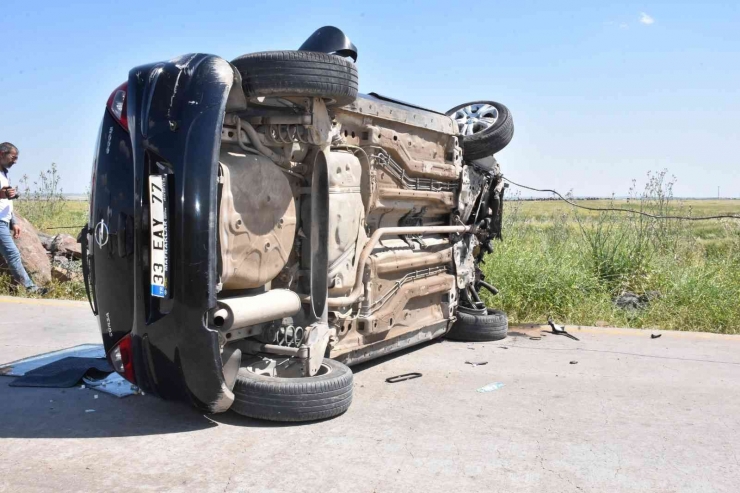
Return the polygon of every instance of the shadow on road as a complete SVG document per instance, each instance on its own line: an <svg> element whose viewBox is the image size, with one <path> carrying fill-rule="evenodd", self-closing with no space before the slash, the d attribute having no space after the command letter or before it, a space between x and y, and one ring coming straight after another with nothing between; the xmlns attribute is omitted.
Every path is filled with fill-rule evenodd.
<svg viewBox="0 0 740 493"><path fill-rule="evenodd" d="M445 340L440 338L429 341L383 356L379 358L355 365L351 367L353 373L358 373L393 360L418 351L423 351L424 349L436 344L443 342Z"/></svg>
<svg viewBox="0 0 740 493"><path fill-rule="evenodd" d="M0 438L88 438L145 436L192 432L222 426L256 427L263 428L304 426L312 423L284 423L263 421L247 418L230 411L219 414L204 414L187 402L168 401L149 395L119 398L90 389L71 388L65 389L9 387L12 377L0 377ZM427 350L442 340L433 340L371 361L353 366L353 372L358 373L414 352Z"/></svg>
<svg viewBox="0 0 740 493"><path fill-rule="evenodd" d="M290 423L276 423L250 419L231 412L219 414L204 414L187 402L168 401L149 395L120 398L87 389L73 388L59 389L8 387L13 378L0 377L0 438L90 438L159 435L197 431L224 425L254 427L269 427L296 426Z"/></svg>

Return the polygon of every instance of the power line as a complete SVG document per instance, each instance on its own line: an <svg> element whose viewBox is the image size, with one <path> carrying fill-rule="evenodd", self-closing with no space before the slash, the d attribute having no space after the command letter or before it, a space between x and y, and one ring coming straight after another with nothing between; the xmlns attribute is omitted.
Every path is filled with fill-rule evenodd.
<svg viewBox="0 0 740 493"><path fill-rule="evenodd" d="M565 202L574 207L594 211L602 211L623 212L636 214L656 219L671 219L695 221L730 218L731 219L740 219L740 215L734 215L728 214L724 215L692 217L690 216L665 216L652 214L632 209L618 208L599 208L584 206L573 202L565 197L557 191L549 189L538 189L519 184L503 176L503 179L515 186L537 192L548 193L552 193L556 195Z"/></svg>
<svg viewBox="0 0 740 493"><path fill-rule="evenodd" d="M695 221L721 219L729 218L730 219L740 219L740 215L725 214L721 215L692 217L693 216L668 216L652 214L632 209L618 208L600 208L590 207L578 204L571 201L555 190L549 189L539 189L519 184L503 176L504 180L518 187L536 192L547 193L552 193L556 195L563 201L574 207L587 210L601 212L622 212L636 214L656 219L670 219ZM44 229L80 229L88 225L81 225L79 226L58 226L48 227Z"/></svg>

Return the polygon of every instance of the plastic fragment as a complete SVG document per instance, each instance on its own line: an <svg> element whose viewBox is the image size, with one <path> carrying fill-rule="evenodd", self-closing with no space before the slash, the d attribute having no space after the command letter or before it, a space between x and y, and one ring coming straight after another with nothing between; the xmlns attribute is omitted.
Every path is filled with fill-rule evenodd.
<svg viewBox="0 0 740 493"><path fill-rule="evenodd" d="M86 408L85 413L92 413L96 411L93 409L87 409Z"/></svg>
<svg viewBox="0 0 740 493"><path fill-rule="evenodd" d="M488 364L488 361L467 361L464 363L472 365L473 367L480 366Z"/></svg>
<svg viewBox="0 0 740 493"><path fill-rule="evenodd" d="M490 384L489 384L477 389L477 392L482 393L489 392L501 389L503 386L504 388L504 383L499 382L495 382Z"/></svg>
<svg viewBox="0 0 740 493"><path fill-rule="evenodd" d="M98 399L98 394L95 394L94 397L94 399Z"/></svg>

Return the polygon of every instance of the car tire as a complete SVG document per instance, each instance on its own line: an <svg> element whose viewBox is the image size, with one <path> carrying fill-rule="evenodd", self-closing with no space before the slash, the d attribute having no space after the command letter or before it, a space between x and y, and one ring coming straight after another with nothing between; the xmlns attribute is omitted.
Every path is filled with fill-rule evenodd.
<svg viewBox="0 0 740 493"><path fill-rule="evenodd" d="M353 382L353 374L349 367L337 361L325 358L321 366L325 372L312 377L292 378L283 378L258 375L243 368L239 370L234 388L235 399L231 409L241 415L265 420L295 422L319 420L335 417L345 412L352 402Z"/></svg>
<svg viewBox="0 0 740 493"><path fill-rule="evenodd" d="M490 127L482 129L479 122L474 124L473 133L467 134L461 133L463 140L462 144L463 150L463 155L466 160L474 160L491 156L505 148L513 138L514 130L513 120L509 109L501 103L490 101L475 101L456 106L445 113L457 121L458 129L462 133L463 118L455 119L455 114L464 109L470 107L474 108L479 105L486 105L495 108L498 116L495 121ZM471 117L476 122L481 119L475 114ZM457 116L462 117L462 113ZM466 133L470 130L466 128Z"/></svg>
<svg viewBox="0 0 740 493"><path fill-rule="evenodd" d="M477 310L472 310L462 307L458 307L457 314L457 318L449 332L446 336L449 339L467 342L481 342L502 340L507 337L508 327L508 322L506 314L502 311L488 308L484 314Z"/></svg>
<svg viewBox="0 0 740 493"><path fill-rule="evenodd" d="M241 74L243 87L247 97L319 97L327 99L327 106L344 106L351 103L356 99L358 91L358 72L354 63L337 55L316 52L300 51L271 51L242 55L231 62Z"/></svg>

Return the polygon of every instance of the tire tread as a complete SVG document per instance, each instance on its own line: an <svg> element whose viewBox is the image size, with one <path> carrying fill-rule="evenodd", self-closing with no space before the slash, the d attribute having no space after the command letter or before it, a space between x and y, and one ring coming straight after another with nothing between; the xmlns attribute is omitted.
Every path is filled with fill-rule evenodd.
<svg viewBox="0 0 740 493"><path fill-rule="evenodd" d="M356 66L350 61L336 55L316 52L294 51L272 51L244 55L232 61L242 76L244 91L248 97L270 96L275 97L299 96L328 98L333 101L328 105L343 106L355 101L358 91L358 75Z"/></svg>
<svg viewBox="0 0 740 493"><path fill-rule="evenodd" d="M341 414L347 410L352 402L353 384L353 376L351 370L340 362L324 358L324 364L329 365L332 371L325 375L296 379L264 377L248 373L245 369L239 372L234 389L235 399L232 408L235 412L250 417L274 421L307 421L330 418Z"/></svg>

